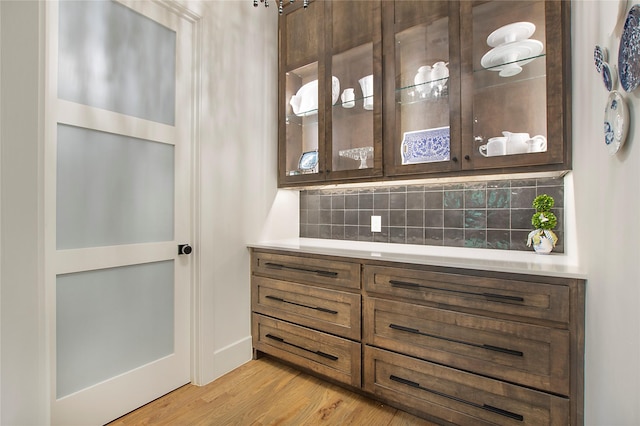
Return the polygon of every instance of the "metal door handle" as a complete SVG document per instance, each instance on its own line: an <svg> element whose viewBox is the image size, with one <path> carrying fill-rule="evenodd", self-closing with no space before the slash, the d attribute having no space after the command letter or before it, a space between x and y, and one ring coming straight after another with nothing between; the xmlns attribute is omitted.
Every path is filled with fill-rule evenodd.
<svg viewBox="0 0 640 426"><path fill-rule="evenodd" d="M193 250L191 246L188 244L181 244L179 245L178 246L178 254L181 255L187 255L191 254Z"/></svg>

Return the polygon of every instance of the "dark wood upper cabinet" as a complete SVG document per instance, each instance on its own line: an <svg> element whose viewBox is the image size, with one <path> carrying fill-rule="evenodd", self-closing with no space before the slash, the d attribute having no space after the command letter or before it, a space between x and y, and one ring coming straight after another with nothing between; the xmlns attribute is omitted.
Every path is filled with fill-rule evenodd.
<svg viewBox="0 0 640 426"><path fill-rule="evenodd" d="M366 180L382 176L382 65L381 1L312 1L307 9L288 6L280 19L280 67L279 180L280 186L295 186L337 181ZM291 54L287 51L290 46L295 46L296 52ZM305 50L305 39L310 40L309 48Z"/></svg>
<svg viewBox="0 0 640 426"><path fill-rule="evenodd" d="M571 168L570 107L570 1L491 1L487 2L461 2L462 124L463 170L494 170L517 171L566 170ZM506 155L485 156L484 148L491 138L504 137L504 132L528 134L532 137L540 135L544 138L522 143L522 136L513 136L507 141Z"/></svg>
<svg viewBox="0 0 640 426"><path fill-rule="evenodd" d="M571 169L570 2L557 0L431 1L412 0L380 1L335 0L331 1L312 1L305 10L299 1L288 7L280 18L279 153L279 185L283 187L414 178L567 170Z"/></svg>
<svg viewBox="0 0 640 426"><path fill-rule="evenodd" d="M280 186L287 186L295 183L302 184L319 181L323 177L320 167L324 167L324 160L319 161L318 152L324 150L324 114L319 106L324 102L325 91L318 89L319 77L324 75L325 63L322 56L325 50L324 38L324 9L321 2L311 2L307 8L302 8L302 1L289 6L284 14L279 17L279 86L278 90L279 114L278 176Z"/></svg>
<svg viewBox="0 0 640 426"><path fill-rule="evenodd" d="M430 175L434 173L454 172L460 169L461 138L460 119L460 78L458 1L397 1L384 3L383 26L385 57L384 70L385 74L384 101L384 172L389 177Z"/></svg>

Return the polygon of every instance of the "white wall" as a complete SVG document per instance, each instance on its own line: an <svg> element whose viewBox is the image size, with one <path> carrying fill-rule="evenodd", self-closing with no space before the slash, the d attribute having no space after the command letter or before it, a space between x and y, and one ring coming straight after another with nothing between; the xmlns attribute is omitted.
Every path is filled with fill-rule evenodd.
<svg viewBox="0 0 640 426"><path fill-rule="evenodd" d="M40 72L42 34L38 3L2 1L0 5L1 78L0 121L1 163L0 167L1 195L1 217L0 334L1 347L0 364L0 425L47 424L48 379L43 302L43 252L41 244L43 227L40 173L42 169L41 148L42 135L37 124L40 113L41 83Z"/></svg>
<svg viewBox="0 0 640 426"><path fill-rule="evenodd" d="M640 238L640 137L638 133L640 122L640 88L629 95L618 85L629 107L631 118L628 138L622 150L612 157L608 154L603 141L603 122L607 93L594 67L593 50L597 43L609 49L610 62L617 64L619 33L609 34L615 28L619 1L574 1L572 5L573 25L573 161L580 261L588 270L586 324L585 425L640 425L640 252L638 245ZM624 15L634 2L623 1Z"/></svg>
<svg viewBox="0 0 640 426"><path fill-rule="evenodd" d="M207 383L251 358L250 318L250 261L247 243L267 237L280 238L298 235L296 191L277 191L277 7L255 9L250 0L236 1L208 1L192 7L198 8L203 20L203 90L201 140L202 237L200 251L203 264L201 280L203 289L199 302L203 310L201 365L202 369L198 382ZM272 225L265 226L267 219Z"/></svg>

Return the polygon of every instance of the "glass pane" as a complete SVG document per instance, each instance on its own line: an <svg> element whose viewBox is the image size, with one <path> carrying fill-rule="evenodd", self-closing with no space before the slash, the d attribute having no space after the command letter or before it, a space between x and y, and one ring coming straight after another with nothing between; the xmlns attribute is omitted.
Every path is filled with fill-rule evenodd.
<svg viewBox="0 0 640 426"><path fill-rule="evenodd" d="M58 96L62 99L170 125L174 125L175 100L176 36L175 32L117 3L109 1L61 1L59 9L59 67Z"/></svg>
<svg viewBox="0 0 640 426"><path fill-rule="evenodd" d="M173 240L174 224L174 147L170 145L65 125L58 125L57 194L57 249L66 249Z"/></svg>
<svg viewBox="0 0 640 426"><path fill-rule="evenodd" d="M473 153L476 157L521 154L546 150L547 114L545 23L545 3L538 1L492 1L473 7L473 82L474 86L473 101L473 131L475 143Z"/></svg>
<svg viewBox="0 0 640 426"><path fill-rule="evenodd" d="M374 96L373 89L373 44L369 43L333 56L332 61L332 72L339 82L340 87L338 91L339 97L335 95L332 111L332 170L336 171L369 168L373 167L374 126L373 121Z"/></svg>
<svg viewBox="0 0 640 426"><path fill-rule="evenodd" d="M65 396L173 353L174 347L174 267L173 260L153 263L60 275L56 281L57 398Z"/></svg>
<svg viewBox="0 0 640 426"><path fill-rule="evenodd" d="M287 176L311 173L318 173L318 112L319 108L318 101L318 66L317 62L286 73L286 172Z"/></svg>
<svg viewBox="0 0 640 426"><path fill-rule="evenodd" d="M447 16L439 17L435 15L429 23L415 26L396 34L396 65L397 69L396 84L396 100L398 107L396 140L399 144L399 155L395 157L400 160L402 165L435 162L450 161L450 153L449 56L449 21Z"/></svg>

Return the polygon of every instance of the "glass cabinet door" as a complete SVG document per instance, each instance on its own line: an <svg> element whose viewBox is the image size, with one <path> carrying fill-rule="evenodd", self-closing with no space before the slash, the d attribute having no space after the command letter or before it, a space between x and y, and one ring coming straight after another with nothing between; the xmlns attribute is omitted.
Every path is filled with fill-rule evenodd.
<svg viewBox="0 0 640 426"><path fill-rule="evenodd" d="M314 182L324 180L323 166L324 132L323 124L324 110L324 96L322 72L324 65L320 56L324 45L324 33L322 29L322 20L325 12L321 2L313 2L305 9L300 6L287 8L285 13L280 18L280 54L279 117L279 179L281 184Z"/></svg>
<svg viewBox="0 0 640 426"><path fill-rule="evenodd" d="M527 165L550 165L564 162L565 149L563 99L562 51L561 30L561 2L525 1L462 2L463 45L468 45L472 49L463 52L463 142L465 158L463 168L472 169L520 167Z"/></svg>
<svg viewBox="0 0 640 426"><path fill-rule="evenodd" d="M332 105L332 152L331 157L332 171L359 170L373 167L374 159L374 134L373 117L374 101L372 43L368 43L345 52L332 56L332 67L334 87Z"/></svg>
<svg viewBox="0 0 640 426"><path fill-rule="evenodd" d="M287 102L285 106L286 116L285 122L286 142L286 176L295 176L319 173L318 163L319 123L318 86L318 63L314 62L286 73L285 79L286 83L286 97Z"/></svg>
<svg viewBox="0 0 640 426"><path fill-rule="evenodd" d="M386 71L392 70L391 76L395 81L387 79L386 83L390 86L385 125L389 124L385 136L385 172L390 175L441 172L459 168L460 132L457 118L459 114L459 64L456 55L450 54L452 46L457 46L457 17L458 13L457 2L439 1L428 2L420 1L397 1L387 4L383 14L385 21L385 34L392 34L393 38L385 46L391 54L387 55Z"/></svg>
<svg viewBox="0 0 640 426"><path fill-rule="evenodd" d="M327 162L330 168L329 180L346 179L382 175L381 134L381 38L380 1L334 1L325 3L327 8L326 16L331 16L331 24L327 44L331 46L330 73L326 75L327 84L326 88L327 98L331 106L328 118L326 135L330 148L327 148Z"/></svg>

